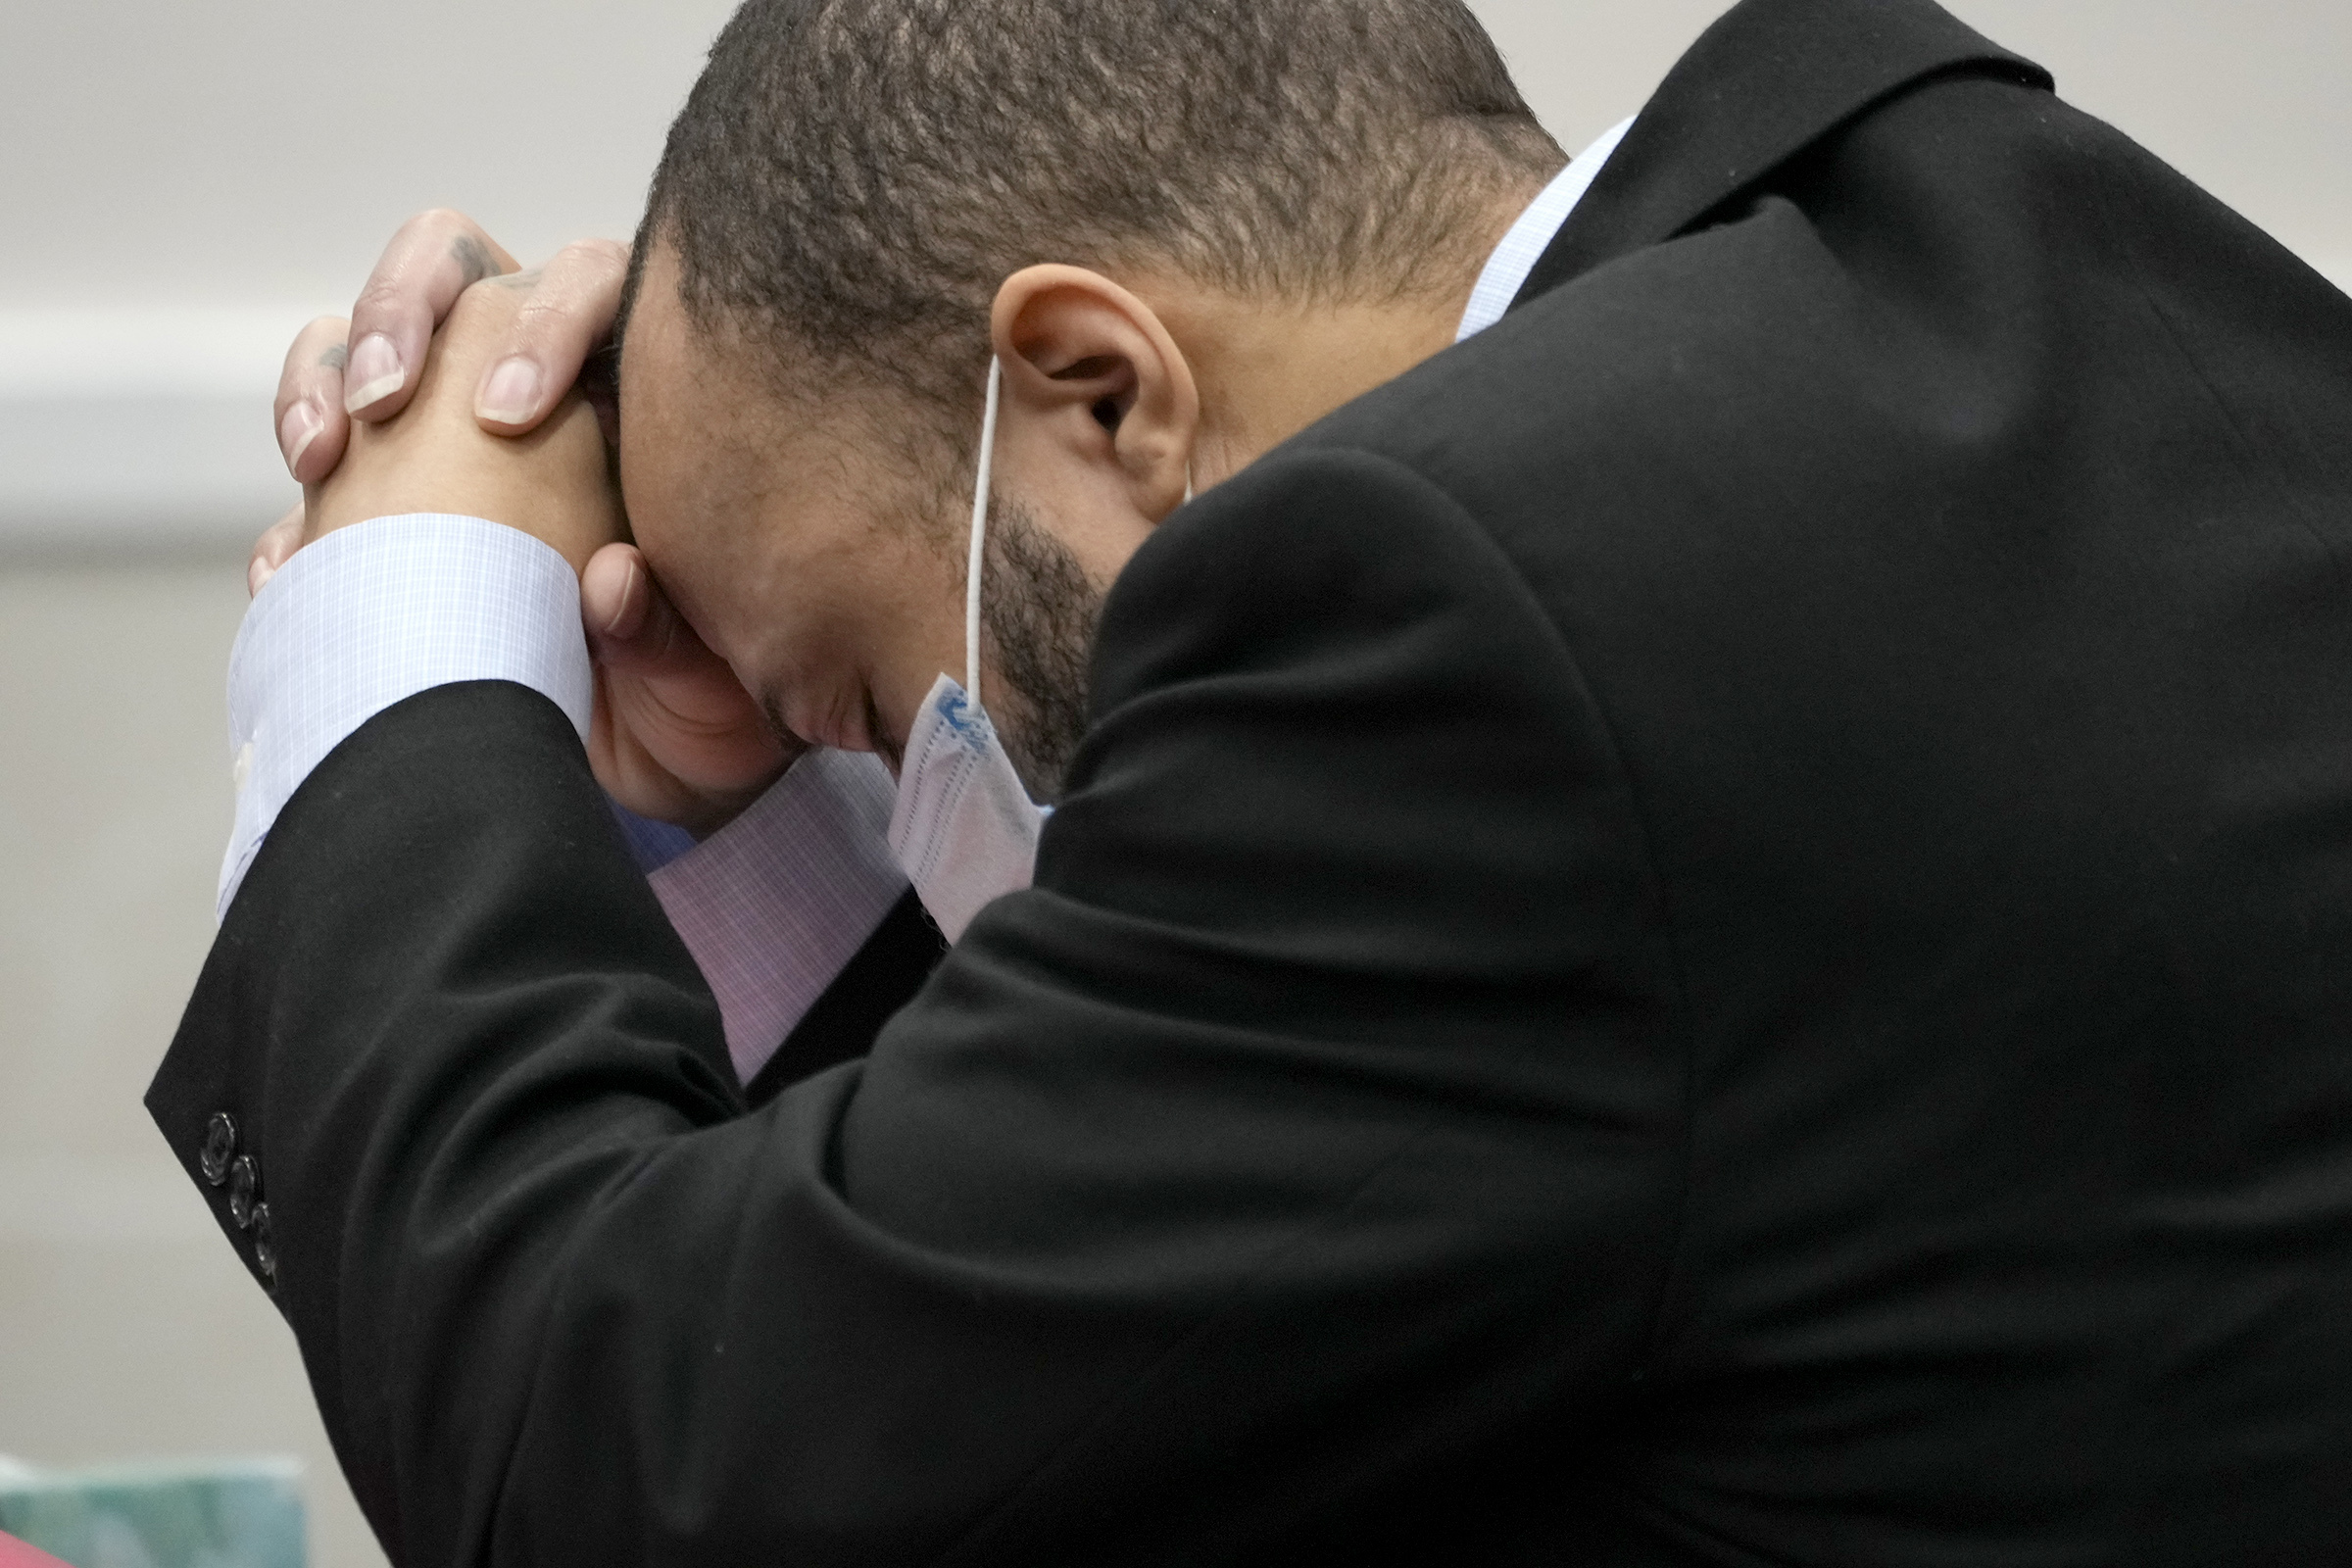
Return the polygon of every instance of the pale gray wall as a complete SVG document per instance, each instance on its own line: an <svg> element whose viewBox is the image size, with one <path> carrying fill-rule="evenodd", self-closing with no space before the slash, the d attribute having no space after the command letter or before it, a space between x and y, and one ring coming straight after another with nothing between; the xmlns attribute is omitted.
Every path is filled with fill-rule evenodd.
<svg viewBox="0 0 2352 1568"><path fill-rule="evenodd" d="M2352 282L2352 191L2342 172L2352 133L2352 7L2339 0L1948 0L1949 8L1989 37L2051 68L2066 99L2113 122L2344 283ZM1472 0L1503 48L1535 108L1571 150L1634 108L1692 37L1725 8L1708 0L1650 0L1605 7L1541 0Z"/></svg>
<svg viewBox="0 0 2352 1568"><path fill-rule="evenodd" d="M662 131L728 7L720 0L353 4L348 0L244 0L226 7L0 2L0 545L70 538L193 543L235 536L283 500L265 421L253 414L285 338L310 315L342 308L395 222L428 204L464 207L529 260L581 233L628 234ZM2352 139L2352 94L2339 90L2352 40L2352 8L2336 0L1958 0L1969 21L2053 66L2067 94L2132 132L2342 281L2352 278L2352 200L2333 164ZM1484 0L1487 16L1537 107L1571 150L1637 106L1718 7L1718 0L1644 0L1639 4ZM135 454L114 432L127 421L144 432Z"/></svg>
<svg viewBox="0 0 2352 1568"><path fill-rule="evenodd" d="M227 7L0 2L0 545L31 538L222 539L284 499L255 401L271 383L281 343L310 314L342 309L396 221L426 205L461 206L529 260L581 233L629 234L661 133L728 7L720 0L353 4L346 0L247 0ZM2053 66L2067 94L2136 135L2341 280L2352 279L2352 200L2334 165L2352 139L2352 94L2340 89L2352 43L2352 7L2335 0L1958 0L1969 21ZM1570 150L1638 106L1720 0L1644 0L1639 4L1486 0L1481 6L1538 108ZM127 420L145 432L135 455L113 432Z"/></svg>
<svg viewBox="0 0 2352 1568"><path fill-rule="evenodd" d="M7 1L0 13L0 306L334 305L364 272L382 235L414 209L446 202L473 213L521 255L539 254L581 232L627 235L664 125L729 6L720 0L404 1L397 7L316 0L241 0L225 5ZM2352 9L2334 0L1958 0L1965 20L2053 67L2068 97L2116 122L2295 246L2352 254L2352 207L2339 172L2352 128ZM1571 149L1635 107L1720 6L1713 0L1489 0L1479 5L1536 106Z"/></svg>
<svg viewBox="0 0 2352 1568"><path fill-rule="evenodd" d="M217 1236L136 1103L209 941L211 889L228 814L220 668L243 603L237 547L290 498L271 457L266 403L285 335L311 313L340 309L398 219L429 203L466 207L527 259L578 233L627 234L662 130L727 7L713 0L361 4L257 0L216 5L0 2L0 1450L57 1464L142 1453L297 1451L312 1459L318 1561L344 1568L378 1560L326 1454L288 1336ZM2339 278L2352 277L2352 201L2333 167L2352 140L2352 7L2335 0L1961 0L1968 20L2053 67L2067 95L2128 129ZM1718 6L1707 0L1610 5L1488 0L1480 6L1544 119L1571 150L1638 105Z"/></svg>

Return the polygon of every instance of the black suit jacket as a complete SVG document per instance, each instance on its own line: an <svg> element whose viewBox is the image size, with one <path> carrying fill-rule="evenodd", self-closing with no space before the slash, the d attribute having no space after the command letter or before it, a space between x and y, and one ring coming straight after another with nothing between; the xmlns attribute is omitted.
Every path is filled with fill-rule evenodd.
<svg viewBox="0 0 2352 1568"><path fill-rule="evenodd" d="M1347 408L1168 520L1116 583L1099 634L1090 734L1027 892L993 904L871 1051L746 1111L708 994L621 849L562 714L515 686L444 687L381 714L329 758L289 804L235 902L150 1103L193 1170L213 1113L229 1112L270 1209L275 1285L359 1498L400 1562L1213 1562L1430 1558L1621 1564L2299 1564L2352 1558L2352 305L2277 246L1924 0L1745 0L1677 69L1502 324Z"/></svg>

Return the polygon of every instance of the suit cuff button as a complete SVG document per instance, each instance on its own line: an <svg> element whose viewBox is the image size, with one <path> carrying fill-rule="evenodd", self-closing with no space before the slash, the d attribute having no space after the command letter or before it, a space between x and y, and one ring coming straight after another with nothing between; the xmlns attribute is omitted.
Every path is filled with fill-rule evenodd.
<svg viewBox="0 0 2352 1568"><path fill-rule="evenodd" d="M249 1229L256 1219L259 1183L258 1166L251 1156L240 1156L230 1166L227 1183L228 1191L228 1206L231 1219L239 1229Z"/></svg>
<svg viewBox="0 0 2352 1568"><path fill-rule="evenodd" d="M200 1168L204 1178L210 1185L219 1186L225 1180L237 1146L237 1129L234 1121L226 1112L219 1112L210 1119L200 1156Z"/></svg>
<svg viewBox="0 0 2352 1568"><path fill-rule="evenodd" d="M264 1202L254 1205L250 1215L250 1228L253 1240L255 1264L265 1283L273 1288L277 1272L277 1258L268 1204Z"/></svg>

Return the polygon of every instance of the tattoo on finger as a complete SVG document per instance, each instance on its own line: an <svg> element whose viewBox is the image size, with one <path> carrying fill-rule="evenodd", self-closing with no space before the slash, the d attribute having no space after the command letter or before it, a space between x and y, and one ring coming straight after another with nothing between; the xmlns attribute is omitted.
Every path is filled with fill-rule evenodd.
<svg viewBox="0 0 2352 1568"><path fill-rule="evenodd" d="M464 286L470 286L477 281L499 275L501 269L485 244L473 235L461 234L452 241L450 254L461 270Z"/></svg>
<svg viewBox="0 0 2352 1568"><path fill-rule="evenodd" d="M339 371L345 369L348 359L348 349L346 344L337 343L330 346L322 352L318 361L318 365L324 368Z"/></svg>

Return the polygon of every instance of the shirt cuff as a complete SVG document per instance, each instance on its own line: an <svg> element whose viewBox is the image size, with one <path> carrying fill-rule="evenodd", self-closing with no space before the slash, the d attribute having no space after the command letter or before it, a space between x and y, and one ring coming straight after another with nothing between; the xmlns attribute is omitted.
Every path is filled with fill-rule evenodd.
<svg viewBox="0 0 2352 1568"><path fill-rule="evenodd" d="M651 884L719 1003L729 1051L740 1081L747 1085L867 940L908 885L886 845L896 787L889 770L871 755L819 750L803 755L761 798L722 830L651 874Z"/></svg>
<svg viewBox="0 0 2352 1568"><path fill-rule="evenodd" d="M593 677L580 618L578 577L561 554L524 532L480 519L441 514L383 517L332 532L297 552L258 593L237 635L229 664L229 747L237 794L236 815L220 881L217 911L224 915L250 863L287 800L330 752L375 713L432 686L497 678L528 686L560 705L585 740L592 712Z"/></svg>

